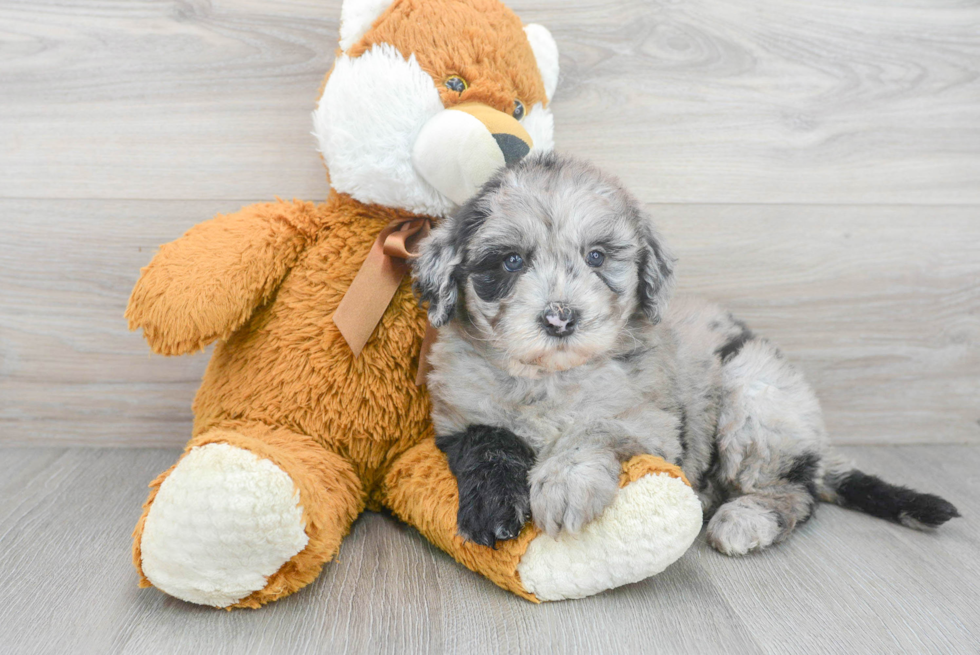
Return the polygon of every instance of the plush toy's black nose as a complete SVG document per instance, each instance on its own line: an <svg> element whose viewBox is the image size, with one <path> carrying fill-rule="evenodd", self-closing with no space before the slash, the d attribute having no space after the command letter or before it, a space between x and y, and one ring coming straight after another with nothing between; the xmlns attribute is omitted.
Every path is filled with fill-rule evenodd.
<svg viewBox="0 0 980 655"><path fill-rule="evenodd" d="M497 143L505 159L505 164L509 166L519 161L530 152L530 146L526 142L517 136L505 133L493 133L492 136Z"/></svg>
<svg viewBox="0 0 980 655"><path fill-rule="evenodd" d="M569 336L574 332L576 325L576 314L573 308L566 303L560 302L553 302L548 305L540 317L540 321L544 329L549 335L561 338Z"/></svg>

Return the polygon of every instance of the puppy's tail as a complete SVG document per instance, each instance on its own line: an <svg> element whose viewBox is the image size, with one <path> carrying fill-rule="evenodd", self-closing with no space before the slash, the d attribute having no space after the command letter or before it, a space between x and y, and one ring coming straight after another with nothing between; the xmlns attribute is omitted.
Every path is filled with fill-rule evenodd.
<svg viewBox="0 0 980 655"><path fill-rule="evenodd" d="M922 530L935 528L960 515L955 506L937 495L918 492L906 487L891 484L842 462L835 467L828 466L819 489L821 500L832 502L842 507L856 510L913 528Z"/></svg>

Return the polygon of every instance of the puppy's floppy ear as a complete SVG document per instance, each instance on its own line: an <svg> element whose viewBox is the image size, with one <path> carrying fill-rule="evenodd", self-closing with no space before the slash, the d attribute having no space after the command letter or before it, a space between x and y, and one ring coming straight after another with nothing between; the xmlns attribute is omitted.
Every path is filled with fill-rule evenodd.
<svg viewBox="0 0 980 655"><path fill-rule="evenodd" d="M419 246L419 256L413 260L413 288L420 300L429 302L428 318L433 327L440 327L452 320L463 282L463 269L466 259L469 241L489 216L490 212L487 206L487 198L500 189L508 169L503 169L484 184L478 193L461 206L450 216L443 220Z"/></svg>
<svg viewBox="0 0 980 655"><path fill-rule="evenodd" d="M429 236L419 244L419 255L412 261L413 275L413 289L422 302L429 302L428 314L429 322L437 328L447 323L453 316L458 296L458 287L457 272L463 260L463 253L454 240L453 218L448 218L432 231Z"/></svg>
<svg viewBox="0 0 980 655"><path fill-rule="evenodd" d="M413 261L413 288L421 301L429 303L428 316L430 323L437 328L446 324L453 317L459 294L461 269L465 258L467 241L486 214L477 207L482 193L467 202L450 216L443 220L419 246L419 255Z"/></svg>
<svg viewBox="0 0 980 655"><path fill-rule="evenodd" d="M639 256L639 267L638 300L640 308L654 324L659 323L664 315L674 287L674 267L675 259L668 250L662 238L654 227L652 220L646 213L636 208L636 214L641 244Z"/></svg>

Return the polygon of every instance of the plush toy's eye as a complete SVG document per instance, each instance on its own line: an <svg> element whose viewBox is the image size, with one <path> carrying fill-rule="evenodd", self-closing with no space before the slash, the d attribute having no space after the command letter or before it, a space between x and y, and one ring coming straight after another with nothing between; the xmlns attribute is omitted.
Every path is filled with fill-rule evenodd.
<svg viewBox="0 0 980 655"><path fill-rule="evenodd" d="M511 253L506 255L503 261L503 268L509 272L516 272L522 269L524 265L524 260L518 253Z"/></svg>
<svg viewBox="0 0 980 655"><path fill-rule="evenodd" d="M605 257L603 253L597 250L592 250L587 254L586 259L587 264L592 267L598 267L602 265Z"/></svg>
<svg viewBox="0 0 980 655"><path fill-rule="evenodd" d="M525 108L523 104L520 100L514 100L515 107L513 111L513 116L516 120L520 121L524 117L525 113Z"/></svg>
<svg viewBox="0 0 980 655"><path fill-rule="evenodd" d="M445 82L445 86L449 89L460 94L468 88L468 85L464 79L458 76L451 76Z"/></svg>

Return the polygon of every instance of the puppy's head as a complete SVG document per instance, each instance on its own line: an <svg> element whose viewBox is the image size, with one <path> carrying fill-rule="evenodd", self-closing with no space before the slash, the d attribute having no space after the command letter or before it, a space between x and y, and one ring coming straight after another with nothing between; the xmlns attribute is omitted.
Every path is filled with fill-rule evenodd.
<svg viewBox="0 0 980 655"><path fill-rule="evenodd" d="M638 201L615 180L585 162L550 154L530 157L494 176L478 194L438 226L422 244L414 266L415 290L429 305L429 319L436 328L455 318L465 324L466 332L491 348L513 375L531 375L569 369L608 353L622 343L631 317L659 322L673 287L673 260Z"/></svg>

